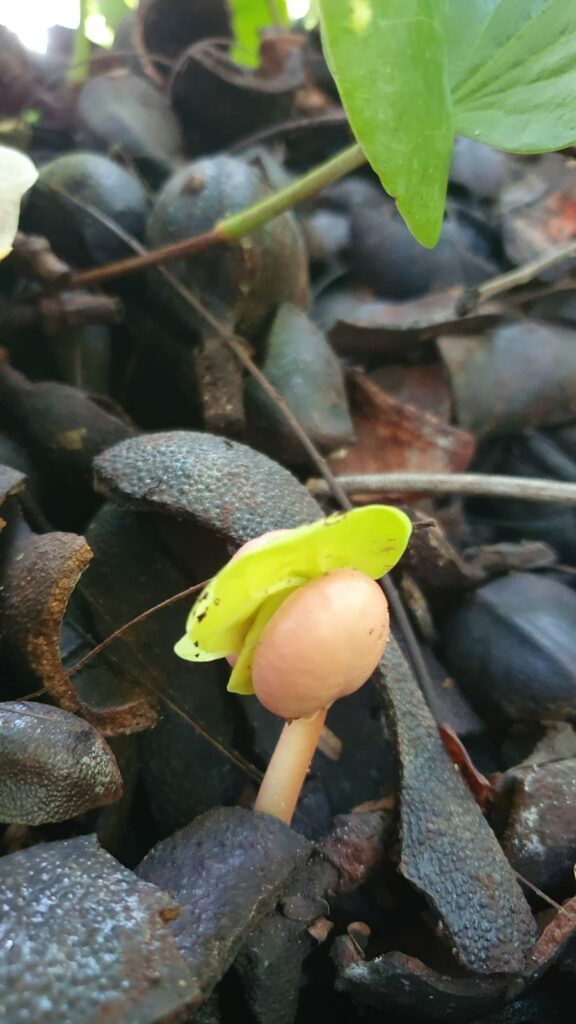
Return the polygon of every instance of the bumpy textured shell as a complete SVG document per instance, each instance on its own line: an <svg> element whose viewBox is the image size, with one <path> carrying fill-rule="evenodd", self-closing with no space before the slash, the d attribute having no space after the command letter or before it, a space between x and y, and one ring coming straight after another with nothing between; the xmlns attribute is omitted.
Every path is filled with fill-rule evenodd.
<svg viewBox="0 0 576 1024"><path fill-rule="evenodd" d="M110 449L94 460L98 488L123 504L138 510L165 512L178 518L195 521L238 545L268 530L297 526L320 518L322 514L319 506L292 474L272 460L242 444L210 434L187 431L175 431L149 435L127 440Z"/></svg>

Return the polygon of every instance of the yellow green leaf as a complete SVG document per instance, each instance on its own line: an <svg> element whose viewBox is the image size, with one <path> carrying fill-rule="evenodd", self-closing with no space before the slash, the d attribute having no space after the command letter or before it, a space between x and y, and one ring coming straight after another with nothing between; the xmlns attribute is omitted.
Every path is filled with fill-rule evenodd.
<svg viewBox="0 0 576 1024"><path fill-rule="evenodd" d="M375 579L385 574L396 564L406 548L411 531L411 522L404 513L393 507L373 505L334 515L272 538L256 550L252 550L228 563L201 593L189 616L186 630L187 636L176 645L176 653L189 660L204 661L240 653L255 615L266 600L277 593L301 586L313 579L339 568L353 568Z"/></svg>
<svg viewBox="0 0 576 1024"><path fill-rule="evenodd" d="M227 687L228 691L244 695L249 695L254 693L252 682L252 664L256 646L265 627L273 616L289 595L299 588L291 587L278 592L265 600L256 615L248 631L241 651L231 674Z"/></svg>

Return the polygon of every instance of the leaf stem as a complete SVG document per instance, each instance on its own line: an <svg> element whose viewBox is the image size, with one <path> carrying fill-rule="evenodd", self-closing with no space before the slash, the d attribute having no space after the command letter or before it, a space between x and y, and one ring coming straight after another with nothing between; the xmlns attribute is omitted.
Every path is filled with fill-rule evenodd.
<svg viewBox="0 0 576 1024"><path fill-rule="evenodd" d="M363 165L366 159L359 145L355 143L327 161L319 165L283 189L270 195L247 209L221 220L216 226L227 241L234 241L255 230L281 214L316 194L324 188Z"/></svg>
<svg viewBox="0 0 576 1024"><path fill-rule="evenodd" d="M79 24L74 37L74 46L71 65L68 74L68 81L71 83L80 83L84 82L88 75L90 59L91 44L86 34L86 24L88 16L88 12L89 0L80 0L79 10L80 16Z"/></svg>
<svg viewBox="0 0 576 1024"><path fill-rule="evenodd" d="M282 16L283 8L285 12L285 6L283 2L281 6L277 0L267 0L267 4L270 14L272 25L276 28L281 28L285 24L285 20Z"/></svg>
<svg viewBox="0 0 576 1024"><path fill-rule="evenodd" d="M183 257L197 254L218 244L224 244L235 241L256 230L284 212L292 208L364 164L367 160L358 144L353 144L332 158L316 167L283 189L266 197L252 206L217 222L211 230L199 235L149 251L143 254L110 263L81 273L72 278L68 288L82 288L116 278L160 264L167 264Z"/></svg>
<svg viewBox="0 0 576 1024"><path fill-rule="evenodd" d="M298 719L285 723L277 744L267 768L255 804L255 811L270 814L290 825L304 781L319 740L327 712L325 707L312 718Z"/></svg>

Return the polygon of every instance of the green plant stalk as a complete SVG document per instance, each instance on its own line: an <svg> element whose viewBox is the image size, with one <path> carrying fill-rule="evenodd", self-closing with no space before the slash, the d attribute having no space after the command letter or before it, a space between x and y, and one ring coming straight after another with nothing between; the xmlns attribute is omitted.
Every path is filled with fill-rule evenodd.
<svg viewBox="0 0 576 1024"><path fill-rule="evenodd" d="M272 25L276 28L281 28L287 25L288 23L287 9L285 0L267 0Z"/></svg>
<svg viewBox="0 0 576 1024"><path fill-rule="evenodd" d="M250 207L217 222L211 230L200 235L161 247L141 255L113 262L76 275L69 284L69 288L83 288L161 264L166 264L204 251L216 245L231 243L253 232L284 212L293 208L364 164L366 159L360 146L355 143L327 161L319 165L283 189L269 196Z"/></svg>
<svg viewBox="0 0 576 1024"><path fill-rule="evenodd" d="M217 223L216 228L225 240L234 241L256 230L284 212L291 209L349 173L357 169L367 161L359 145L355 143L332 158L318 166L280 191L269 196L245 210L227 217Z"/></svg>
<svg viewBox="0 0 576 1024"><path fill-rule="evenodd" d="M68 81L71 83L81 83L86 80L88 75L91 44L86 34L86 26L89 10L89 0L80 0L80 21L74 37L74 46L72 58L72 65L68 74Z"/></svg>

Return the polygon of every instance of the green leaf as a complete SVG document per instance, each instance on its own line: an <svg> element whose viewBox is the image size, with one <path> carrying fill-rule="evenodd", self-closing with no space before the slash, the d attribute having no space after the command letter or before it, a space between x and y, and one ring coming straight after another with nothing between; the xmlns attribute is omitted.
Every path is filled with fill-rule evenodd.
<svg viewBox="0 0 576 1024"><path fill-rule="evenodd" d="M460 134L513 152L544 152L576 143L576 0L319 0L324 49L353 129L366 156L392 196L412 233L422 244L434 245L439 235L444 211L447 176L454 134Z"/></svg>
<svg viewBox="0 0 576 1024"><path fill-rule="evenodd" d="M453 138L451 103L447 80L444 23L444 0L320 0L319 6L324 48L354 133L387 192L395 198L399 209L416 238L425 245L435 246L441 230ZM468 7L470 0L460 0Z"/></svg>
<svg viewBox="0 0 576 1024"><path fill-rule="evenodd" d="M506 150L517 152L540 152L565 147L576 142L576 0L501 0L484 22L465 59L455 64L453 91L455 131ZM448 0L453 35L461 20L460 0Z"/></svg>
<svg viewBox="0 0 576 1024"><path fill-rule="evenodd" d="M250 695L254 693L252 681L252 670L253 660L257 644L265 627L289 595L299 588L293 587L282 590L267 598L259 608L247 633L240 653L233 668L227 687L229 692L245 695Z"/></svg>
<svg viewBox="0 0 576 1024"><path fill-rule="evenodd" d="M478 66L476 48L480 39L487 41L502 18L503 6L502 0L474 0L470 3L463 4L458 0L448 0L447 11L448 18L447 33L448 50L451 82L455 83L465 75L470 74ZM544 5L548 0L513 0L513 12L510 4L505 5L511 9L503 16L508 25L506 32L512 35L521 28L527 15ZM483 36L484 31L489 22L491 27L488 34Z"/></svg>
<svg viewBox="0 0 576 1024"><path fill-rule="evenodd" d="M235 43L232 53L232 58L236 63L251 67L258 67L260 58L260 43L262 30L271 27L285 27L289 25L289 19L286 0L228 0L232 18L232 25L235 39Z"/></svg>
<svg viewBox="0 0 576 1024"><path fill-rule="evenodd" d="M266 539L260 547L241 554L225 565L201 593L188 618L185 635L175 646L176 653L187 661L209 661L241 652L261 608L273 596L283 592L284 598L293 589L337 568L353 568L375 579L385 574L395 565L405 550L411 531L410 519L397 508L378 505L359 508L343 514L338 514ZM264 626L260 623L255 640Z"/></svg>

